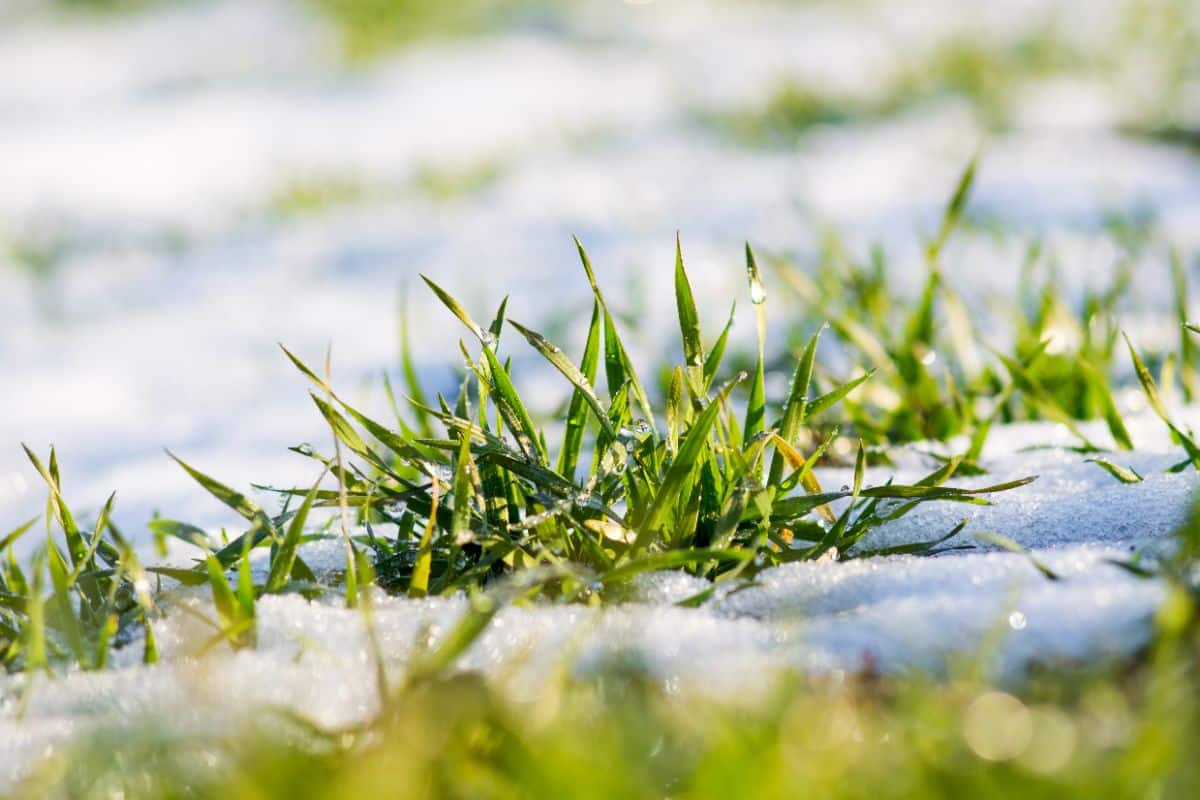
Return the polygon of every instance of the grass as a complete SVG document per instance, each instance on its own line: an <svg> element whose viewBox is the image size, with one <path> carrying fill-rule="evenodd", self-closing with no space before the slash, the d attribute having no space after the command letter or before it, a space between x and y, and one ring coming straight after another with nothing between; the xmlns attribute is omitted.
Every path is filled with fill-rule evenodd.
<svg viewBox="0 0 1200 800"><path fill-rule="evenodd" d="M989 503L987 496L1019 488L1034 476L969 489L946 485L950 477L985 473L980 454L995 423L1021 419L1056 421L1075 435L1077 448L1119 482L1141 482L1142 476L1120 464L1119 451L1134 448L1111 388L1120 355L1125 352L1147 401L1186 456L1173 470L1200 466L1200 443L1173 417L1164 393L1179 387L1185 399L1196 396L1194 327L1187 327L1187 270L1179 256L1172 261L1180 326L1179 352L1157 358L1157 379L1128 337L1118 347L1117 304L1129 275L1121 270L1113 287L1072 310L1050 282L1017 302L1012 353L986 350L965 306L941 273L942 249L963 220L976 170L973 162L964 172L926 249L928 277L914 305L896 304L880 254L862 267L831 244L822 267L811 275L784 259L770 259L780 282L807 306L802 320L826 315L845 362L863 364L838 377L821 366L821 329L781 351L768 343L766 278L750 245L745 250L747 290L758 340L745 368L725 366L732 315L715 336L704 333L680 242L676 244L674 282L682 362L665 369L633 364L587 252L576 242L592 310L582 354L573 359L539 332L507 317L507 298L483 326L444 288L426 278L431 293L464 327L458 350L464 366L456 398L432 397L419 383L407 342L403 349L404 409L387 383L395 414L386 422L371 418L337 395L327 376L285 349L285 354L312 383L312 400L331 431L332 452L296 447L321 474L311 487L272 489L284 502L276 513L180 460L180 464L204 489L246 521L244 529L218 541L194 525L164 518L150 522L156 537L182 539L202 551L193 568L142 567L105 507L90 529L79 526L66 503L53 450L48 467L26 449L49 489L46 542L24 568L11 554L27 525L4 539L10 558L0 571L0 653L8 670L103 667L109 647L137 639L158 612L146 576L210 588L214 645L254 646L256 599L264 594L341 592L352 607L370 582L412 597L482 591L507 576L546 575L526 592L556 603L621 597L624 584L642 572L677 568L708 579L713 587L688 601L701 604L722 583L751 581L760 570L791 561L953 549L963 524L930 533L928 540L876 551L866 538L872 530L928 502ZM561 378L566 398L561 425L535 419L517 389L512 354L532 349ZM943 443L926 476L910 484L866 482L867 462L887 463L892 447L922 440ZM299 545L315 536L337 536L345 546L344 582L323 586L302 558ZM851 484L833 490L820 485L815 466L843 461L854 468ZM1085 434L1078 419L1104 419L1112 445ZM768 401L765 378L774 372L789 376L784 397ZM643 384L640 374L668 374L661 393ZM265 578L249 568L256 549L268 555ZM144 640L145 658L153 661L154 642ZM325 525L308 529L315 509Z"/></svg>
<svg viewBox="0 0 1200 800"><path fill-rule="evenodd" d="M134 730L106 731L47 759L17 796L270 797L296 795L337 798L388 797L784 797L802 789L822 797L852 798L1010 796L1190 797L1200 785L1200 770L1193 756L1200 732L1195 594L1178 582L1156 619L1157 641L1133 667L1092 664L1082 671L1053 666L1018 687L998 688L974 662L965 662L946 680L880 677L869 669L839 681L766 673L754 694L723 700L658 682L634 660L615 660L588 677L573 677L565 670L526 701L516 701L503 686L480 675L451 670L452 658L428 659L434 665L387 693L382 713L365 725L331 732L283 715L261 717L247 727L207 734L165 735L153 721L140 720ZM491 609L477 604L460 629L479 630ZM1195 543L1199 529L1194 520L1181 533L1182 541Z"/></svg>
<svg viewBox="0 0 1200 800"><path fill-rule="evenodd" d="M791 147L813 129L890 119L947 99L967 102L981 124L991 131L1003 131L1013 126L1023 90L1042 82L1063 79L1102 84L1126 102L1119 106L1129 117L1120 124L1129 133L1193 147L1196 139L1194 121L1185 117L1187 85L1200 71L1200 24L1186 0L1129 0L1117 9L1118 21L1105 43L1083 50L1068 32L1071 22L1060 15L1014 39L1002 42L978 34L958 33L943 38L925 52L900 55L899 66L873 83L870 91L847 91L794 79L783 79L759 105L698 113L701 123L744 145L754 147ZM1132 74L1138 74L1136 99L1127 97Z"/></svg>
<svg viewBox="0 0 1200 800"><path fill-rule="evenodd" d="M552 0L448 0L432 3L419 0L302 0L331 20L340 32L345 51L352 60L364 60L374 58L398 47L421 40L482 32L506 23L523 14L554 8L557 4Z"/></svg>
<svg viewBox="0 0 1200 800"><path fill-rule="evenodd" d="M487 678L458 672L456 662L506 602L619 602L630 579L648 570L679 569L709 579L711 588L682 602L698 606L720 586L746 585L764 568L792 561L940 551L957 546L961 524L907 545L872 552L869 532L927 502L978 504L1033 477L969 489L947 485L951 477L984 473L983 447L994 424L1019 419L1056 421L1074 433L1077 448L1118 482L1139 483L1144 477L1121 464L1120 451L1134 447L1113 389L1123 368L1184 454L1176 471L1200 466L1200 443L1174 416L1167 394L1195 398L1196 327L1188 323L1188 270L1181 256L1171 262L1181 332L1175 352L1147 359L1117 324L1128 271L1076 308L1050 280L1035 286L1030 252L1024 291L1011 311L1012 346L991 349L941 267L945 245L965 222L976 166L967 167L925 249L927 276L914 303L897 303L881 253L860 265L832 240L815 272L745 247L746 292L757 338L751 353L732 352L729 326L706 332L679 241L673 266L680 363L634 364L590 257L577 241L582 290L592 302L582 351L572 358L532 327L508 318L506 299L483 322L430 278L428 290L462 326L460 388L450 399L420 385L405 335L402 392L385 384L395 412L386 422L371 418L338 395L323 368L283 351L312 385L312 402L330 428L330 449L294 448L315 463L311 486L272 490L283 502L275 512L178 458L180 466L245 524L221 537L179 520L155 519L151 530L199 548L193 567L146 567L111 520L112 498L92 522L82 525L67 503L55 454L26 453L48 488L44 544L22 563L12 545L38 527L33 519L0 539L0 659L9 672L104 670L115 647L138 647L147 664L158 658L151 624L180 593L203 591L211 600L198 614L212 631L204 648L255 648L258 601L269 594L333 595L370 617L372 586L412 597L466 593L471 609L439 643L417 653L401 686L378 680L384 711L360 729L330 732L281 716L249 729L163 741L151 721L48 759L23 789L31 794L163 796L269 796L298 791L323 796L727 795L775 796L801 784L830 797L1095 792L1134 797L1153 779L1164 796L1184 796L1198 779L1189 752L1196 736L1194 568L1200 521L1181 530L1177 558L1122 564L1137 575L1160 575L1172 588L1153 650L1123 664L1050 665L1026 684L998 687L979 664L966 663L947 679L878 676L869 664L841 684L786 674L762 675L763 694L718 702L702 693L667 691L635 662L615 661L589 678L562 676L530 707ZM518 390L513 355L532 352L563 380L561 420L538 419ZM928 475L910 485L866 482L867 463L886 463L893 448L923 439L940 444ZM786 329L787 345L772 344L767 313L781 295L801 304L805 326L828 320L831 331ZM345 547L344 569L322 580L305 561L303 543L333 537ZM815 466L853 464L852 483L832 491L819 483ZM1112 443L1085 433L1079 419L1103 419ZM786 375L784 396L768 398L767 378ZM668 376L661 388L641 381L654 373ZM994 536L990 544L1020 551L1016 543Z"/></svg>

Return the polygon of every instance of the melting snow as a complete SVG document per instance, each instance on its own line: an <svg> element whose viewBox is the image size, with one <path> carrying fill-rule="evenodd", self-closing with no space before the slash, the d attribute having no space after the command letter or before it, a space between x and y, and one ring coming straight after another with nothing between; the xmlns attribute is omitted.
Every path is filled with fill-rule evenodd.
<svg viewBox="0 0 1200 800"><path fill-rule="evenodd" d="M543 325L570 319L587 304L568 236L579 233L619 303L644 305L646 353L672 340L669 281L674 230L681 229L703 316L711 328L745 287L738 255L742 239L810 254L822 224L837 225L855 247L885 243L902 284L920 273L920 232L931 230L960 167L985 135L973 113L949 101L885 122L813 130L793 151L748 151L692 124L695 109L752 106L785 77L829 84L854 95L955 35L1018 40L1050 16L1069 21L1064 36L1102 43L1119 18L1089 2L871 5L718 3L583 4L564 32L523 31L411 50L358 73L338 70L329 33L285 3L216 1L150 11L131 23L22 17L0 30L0 73L24 79L0 81L0 233L59 252L57 269L40 279L0 261L0 382L0 518L14 522L41 511L43 498L15 443L58 444L69 498L87 509L118 488L118 523L135 533L153 509L215 527L230 520L160 453L164 444L231 484L307 482L309 464L284 448L329 435L305 400L303 383L273 348L278 339L315 361L333 335L339 383L348 389L394 358L395 287L430 272L474 309L512 291L516 318ZM1048 424L995 429L984 458L992 474L963 485L1041 475L987 507L932 503L874 533L865 547L927 540L970 518L963 536L986 530L1018 540L1062 578L1048 582L1024 556L982 548L930 558L899 557L792 565L763 572L754 587L718 596L697 610L672 606L706 586L682 574L643 576L638 601L601 612L584 606L506 608L464 661L528 693L559 667L584 673L618 657L671 684L730 693L775 667L832 673L863 668L948 672L964 659L983 658L998 677L1014 677L1034 663L1089 662L1131 654L1147 643L1163 588L1108 563L1159 546L1186 513L1197 477L1163 472L1180 457L1150 416L1130 421L1138 451L1117 457L1147 477L1127 487L1067 449L1023 450L1030 445L1070 445L1065 432ZM209 630L180 612L156 624L163 665L141 667L137 643L115 654L116 668L100 674L0 677L0 782L12 780L41 756L87 730L160 718L182 730L219 726L269 705L293 709L331 726L370 716L378 699L361 616L334 603L288 596L260 601L257 650L196 655ZM1013 130L990 138L972 207L1018 231L1018 237L963 236L946 253L946 278L974 298L1015 291L1024 235L1043 235L1068 293L1102 283L1120 255L1101 226L1108 212L1142 211L1184 248L1197 245L1200 164L1183 150L1120 136L1132 93L1067 79L1024 90ZM461 598L417 600L377 598L376 630L393 680L421 637L443 633L465 606ZM293 181L361 180L365 197L306 218L271 213L270 199ZM430 380L445 382L457 324L432 303L409 303L420 365ZM479 192L436 203L415 187L422 169L467 170L492 164L497 177ZM1164 309L1169 282L1151 276L1129 290L1137 308ZM899 465L899 480L914 479L933 467L916 451ZM341 554L324 544L306 555L335 567ZM772 297L767 305L777 324L787 304ZM844 473L826 472L826 485L847 483Z"/></svg>

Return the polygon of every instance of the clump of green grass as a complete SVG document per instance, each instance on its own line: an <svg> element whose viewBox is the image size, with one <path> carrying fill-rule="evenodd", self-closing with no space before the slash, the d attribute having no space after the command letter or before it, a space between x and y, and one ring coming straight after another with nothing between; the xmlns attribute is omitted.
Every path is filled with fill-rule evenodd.
<svg viewBox="0 0 1200 800"><path fill-rule="evenodd" d="M865 454L860 445L853 485L825 492L812 470L838 433L816 440L807 424L842 400L870 376L862 375L810 396L818 340L813 336L794 368L788 399L776 407L765 400L765 293L753 253L746 248L748 277L761 340L755 370L719 380L729 326L706 347L681 248L676 248L675 287L684 363L674 367L665 399L657 405L639 379L585 250L578 252L592 295L592 312L583 354L576 362L538 332L507 317L506 300L485 328L446 290L426 278L432 292L463 325L476 346L459 345L466 369L457 399L428 402L420 385L410 383L411 424L399 414L390 426L373 420L336 395L325 379L289 351L288 356L315 385L314 402L353 461L342 467L336 458L305 451L340 476L338 489L309 492L316 505L349 507L371 535L349 544L371 550L380 582L414 596L481 586L494 578L533 567L554 569L559 578L543 588L568 600L603 590L648 569L682 568L718 581L750 576L767 565L831 555L846 557L871 529L927 501L986 502L984 495L1021 486L1030 478L973 490L944 486L959 462L953 459L915 485L864 486ZM518 392L501 344L516 334L564 378L571 396L556 455ZM910 552L933 551L946 535L904 548ZM606 395L595 388L602 369ZM839 513L830 505L847 500Z"/></svg>
<svg viewBox="0 0 1200 800"><path fill-rule="evenodd" d="M871 447L871 455L884 462L891 447L911 442L946 442L962 435L969 441L958 474L981 472L979 460L994 424L1021 421L1052 421L1064 426L1075 440L1074 450L1096 456L1135 448L1113 389L1132 367L1157 412L1166 419L1166 403L1157 399L1153 370L1165 393L1179 393L1186 402L1198 397L1196 345L1185 327L1189 319L1188 270L1179 252L1171 252L1170 273L1180 337L1175 351L1155 354L1149 366L1130 348L1120 346L1122 305L1134 276L1134 260L1149 244L1144 237L1125 240L1128 250L1116 267L1110 284L1099 290L1087 290L1080 301L1067 301L1050 260L1036 241L1028 249L1015 302L1006 305L997 301L991 317L1005 322L1012 341L1002 352L988 344L978 309L970 309L942 264L942 250L952 234L969 221L965 212L976 169L969 164L926 248L926 277L913 303L896 302L911 293L891 279L883 252L876 248L865 262L852 258L836 238L827 239L818 264L809 271L784 256L767 260L804 315L826 314L843 356L874 370L872 381L843 402L845 420ZM1119 480L1136 481L1135 475L1106 457L1092 459ZM1082 420L1104 420L1111 444L1085 432ZM1172 438L1187 450L1189 434L1170 421ZM1045 267L1040 284L1035 276Z"/></svg>
<svg viewBox="0 0 1200 800"><path fill-rule="evenodd" d="M148 577L130 544L109 520L114 498L110 495L90 531L79 526L64 499L56 454L51 450L48 466L26 447L28 457L49 488L46 541L24 568L13 555L13 544L32 529L37 520L31 520L0 538L0 550L8 555L0 565L0 661L8 671L49 669L52 665L69 664L84 669L104 669L111 647L124 644L139 630L142 634L144 661L156 661L156 647L150 620L157 614ZM56 541L52 526L56 525L66 549Z"/></svg>

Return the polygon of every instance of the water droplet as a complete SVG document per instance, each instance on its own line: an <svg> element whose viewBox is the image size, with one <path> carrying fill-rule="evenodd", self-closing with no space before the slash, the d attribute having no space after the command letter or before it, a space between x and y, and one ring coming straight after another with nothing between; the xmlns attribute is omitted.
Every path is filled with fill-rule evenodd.
<svg viewBox="0 0 1200 800"><path fill-rule="evenodd" d="M496 336L491 331L485 330L480 334L481 343L489 349L494 349L496 345Z"/></svg>
<svg viewBox="0 0 1200 800"><path fill-rule="evenodd" d="M755 276L750 279L750 292L751 302L755 305L760 305L765 302L767 295L761 280Z"/></svg>
<svg viewBox="0 0 1200 800"><path fill-rule="evenodd" d="M583 492L576 495L573 499L575 505L580 508L597 509L603 508L603 503L600 498L590 492Z"/></svg>
<svg viewBox="0 0 1200 800"><path fill-rule="evenodd" d="M617 439L623 444L629 444L635 440L635 431L628 427L623 426L617 430Z"/></svg>
<svg viewBox="0 0 1200 800"><path fill-rule="evenodd" d="M645 436L651 433L652 428L648 422L644 420L638 420L634 425L634 430L637 435L641 436Z"/></svg>
<svg viewBox="0 0 1200 800"><path fill-rule="evenodd" d="M928 366L932 365L937 359L937 352L930 350L921 356L920 360L923 365Z"/></svg>
<svg viewBox="0 0 1200 800"><path fill-rule="evenodd" d="M1013 611L1008 617L1008 626L1014 630L1022 630L1026 628L1027 624L1027 620L1024 614L1019 611Z"/></svg>

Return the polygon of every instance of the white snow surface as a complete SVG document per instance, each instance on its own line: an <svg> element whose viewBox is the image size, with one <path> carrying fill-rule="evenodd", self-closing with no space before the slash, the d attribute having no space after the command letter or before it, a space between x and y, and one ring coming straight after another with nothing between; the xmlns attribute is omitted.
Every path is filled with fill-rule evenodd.
<svg viewBox="0 0 1200 800"><path fill-rule="evenodd" d="M0 530L41 512L45 495L16 444L58 445L68 499L87 516L116 488L118 524L142 543L151 511L217 528L233 520L165 458L164 445L231 485L308 483L312 464L285 447L329 438L276 341L317 363L332 340L336 381L346 396L379 410L378 370L394 367L397 290L405 288L420 369L448 391L459 325L424 294L416 273L430 274L480 316L508 292L511 317L544 329L578 321L590 303L569 237L580 235L615 302L648 320L635 345L649 355L676 348L670 286L677 229L708 329L745 293L741 241L797 253L810 264L823 226L836 226L856 252L882 242L901 285L919 286L922 248L965 161L984 145L972 207L1007 231L959 236L944 255L945 277L972 302L1014 293L1026 244L1041 237L1069 296L1105 283L1122 253L1102 225L1111 212L1149 217L1153 235L1193 253L1200 238L1200 161L1185 149L1122 134L1144 95L1132 74L1105 83L1083 74L1026 87L1011 130L991 135L961 101L934 101L892 119L812 130L793 149L747 150L695 124L694 111L753 107L786 77L860 94L957 36L1014 43L1050 18L1067 37L1100 49L1121 23L1121 2L758 3L712 0L578 3L562 29L521 27L476 40L419 45L366 67L343 68L330 30L282 0L169 3L131 18L51 15L27 1L0 28L0 239L60 250L56 269L39 278L0 250ZM873 533L864 548L929 540L970 519L957 543L977 546L932 558L894 557L798 564L767 570L753 586L687 610L671 604L707 586L682 574L644 576L638 601L600 611L586 606L506 608L463 662L530 696L553 669L585 674L615 657L637 663L668 686L722 694L754 690L775 668L834 674L864 668L944 674L975 658L1001 679L1018 679L1031 665L1128 657L1148 642L1164 588L1109 563L1162 550L1189 509L1197 475L1164 471L1183 457L1134 395L1121 397L1138 450L1113 457L1146 477L1126 486L1070 450L1067 431L1045 423L996 428L983 458L990 475L954 482L971 486L1038 474L1037 482L993 498L994 505L929 504ZM361 616L335 603L288 596L261 599L255 650L198 652L210 632L181 612L155 623L163 664L144 668L137 641L116 653L109 672L0 678L0 785L16 779L41 757L92 731L155 720L180 731L220 728L278 706L335 726L368 718L379 700ZM419 637L443 633L465 606L462 597L416 601L379 595L374 616L389 674L398 678ZM1151 248L1127 299L1146 337L1172 335L1162 248ZM276 214L270 203L287 186L308 180L356 183L363 196L309 214ZM481 189L438 202L418 187L431 168L452 175L492 166L496 177ZM867 482L912 481L934 468L916 447L894 470L872 470ZM974 543L977 530L1009 536L1060 577L1047 581L1025 557ZM535 356L513 352L530 390L547 384ZM305 558L337 568L339 548L313 544ZM577 350L582 331L571 324L562 343ZM827 487L850 481L834 469L820 475ZM773 294L773 326L791 310ZM754 326L742 323L733 335L746 343Z"/></svg>

